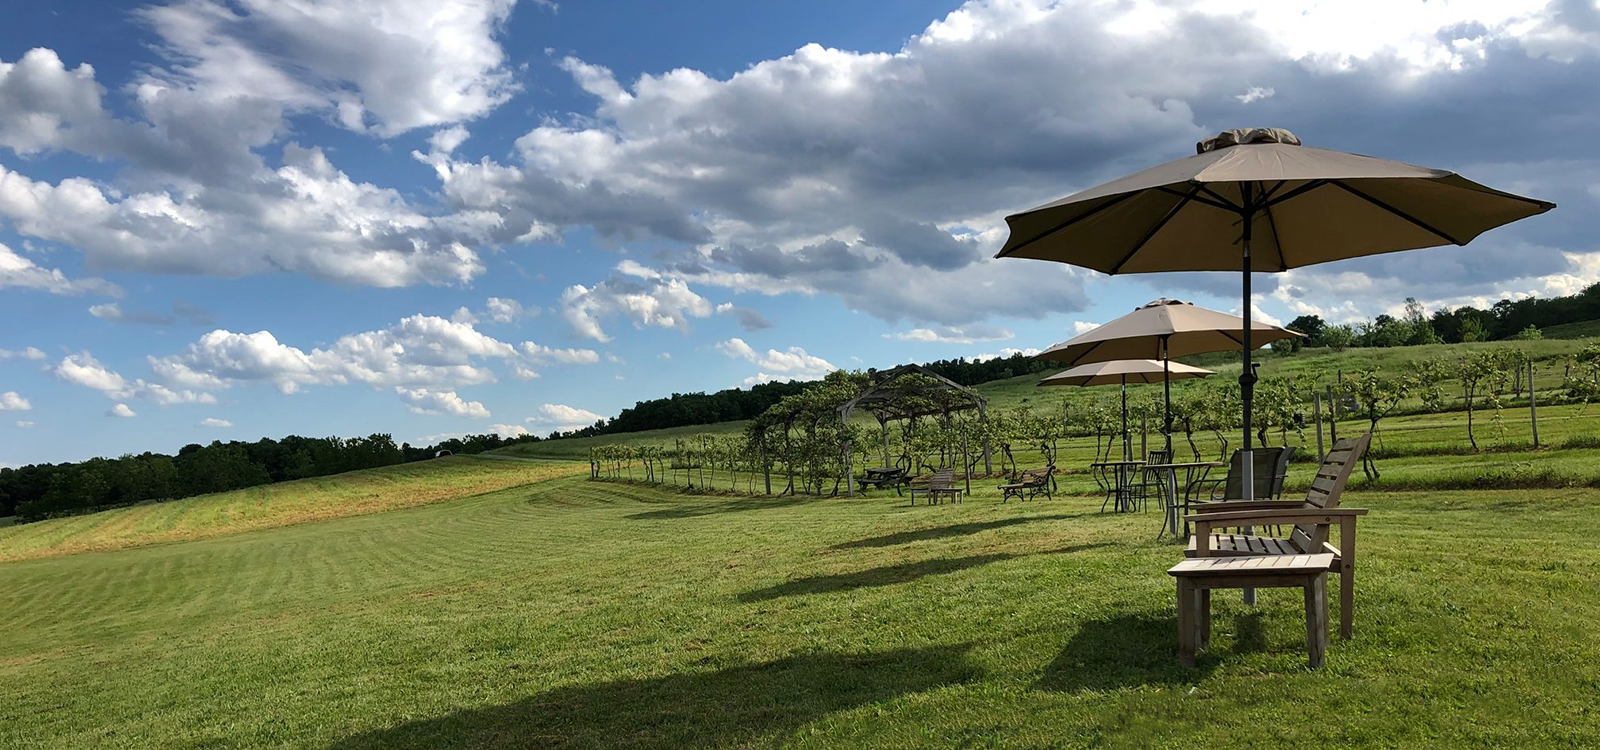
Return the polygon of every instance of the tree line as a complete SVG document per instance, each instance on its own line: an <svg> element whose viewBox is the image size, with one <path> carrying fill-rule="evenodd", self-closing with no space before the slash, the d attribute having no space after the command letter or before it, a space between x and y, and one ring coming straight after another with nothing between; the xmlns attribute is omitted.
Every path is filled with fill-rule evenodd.
<svg viewBox="0 0 1600 750"><path fill-rule="evenodd" d="M266 438L253 442L233 441L186 445L174 455L150 452L56 464L38 464L0 469L0 517L15 515L22 522L156 500L167 500L432 458L442 450L464 454L476 453L511 444L540 440L533 435L507 439L493 434L464 436L421 448L395 442L391 435L381 433L357 438L287 436L277 440Z"/></svg>
<svg viewBox="0 0 1600 750"><path fill-rule="evenodd" d="M1287 340L1274 344L1275 351L1297 350L1303 346L1339 349L1351 347L1381 347L1541 338L1541 329L1565 323L1600 319L1600 283L1595 283L1573 295L1549 298L1502 299L1486 310L1470 306L1435 310L1431 314L1414 298L1407 298L1404 312L1399 317L1383 314L1368 321L1350 325L1329 324L1318 315L1303 315L1294 319L1286 327L1306 335L1303 340Z"/></svg>

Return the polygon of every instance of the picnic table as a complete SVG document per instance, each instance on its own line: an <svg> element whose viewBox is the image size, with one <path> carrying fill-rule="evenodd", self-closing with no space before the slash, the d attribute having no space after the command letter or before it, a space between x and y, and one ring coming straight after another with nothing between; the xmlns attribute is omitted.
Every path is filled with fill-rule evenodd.
<svg viewBox="0 0 1600 750"><path fill-rule="evenodd" d="M1154 471L1165 475L1164 487L1165 505L1162 528L1158 533L1158 539L1170 529L1175 539L1181 539L1177 473L1182 470L1185 474L1183 485L1183 500L1185 504L1189 501L1194 487L1204 481L1210 470L1226 466L1225 463L1213 461L1197 461L1195 462L1173 462L1157 464L1148 464L1143 467L1146 471Z"/></svg>
<svg viewBox="0 0 1600 750"><path fill-rule="evenodd" d="M1131 488L1131 477L1145 462L1141 460L1124 460L1120 461L1101 461L1090 464L1091 469L1097 471L1103 477L1109 476L1109 480L1102 483L1107 485L1107 498L1101 509L1103 513L1107 503L1112 503L1115 512L1128 512L1134 509Z"/></svg>
<svg viewBox="0 0 1600 750"><path fill-rule="evenodd" d="M909 484L909 477L906 469L895 467L885 468L866 468L864 477L856 478L860 491L864 492L870 487L882 488L888 486L892 486L896 489L897 495L903 495L903 487Z"/></svg>

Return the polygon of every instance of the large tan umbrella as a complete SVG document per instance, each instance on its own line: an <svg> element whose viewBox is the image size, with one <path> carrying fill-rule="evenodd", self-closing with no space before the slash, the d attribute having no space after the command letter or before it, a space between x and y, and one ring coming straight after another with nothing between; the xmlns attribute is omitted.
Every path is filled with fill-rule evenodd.
<svg viewBox="0 0 1600 750"><path fill-rule="evenodd" d="M1167 383L1173 380L1205 377L1215 372L1185 364L1147 359L1134 359L1084 364L1042 379L1036 387L1063 386L1087 387L1114 384L1121 385L1121 416L1124 457L1128 458L1127 383ZM1170 388L1168 386L1166 406L1167 421L1170 422Z"/></svg>
<svg viewBox="0 0 1600 750"><path fill-rule="evenodd" d="M1241 333L1244 466L1249 467L1253 385L1250 271L1274 272L1329 261L1446 244L1463 245L1489 229L1550 210L1555 204L1491 189L1450 172L1359 155L1307 147L1285 129L1257 128L1227 131L1197 143L1197 155L1169 162L1006 218L1012 233L996 257L1033 258L1063 262L1112 274L1199 270L1241 270L1246 325ZM1254 488L1246 477L1246 495Z"/></svg>

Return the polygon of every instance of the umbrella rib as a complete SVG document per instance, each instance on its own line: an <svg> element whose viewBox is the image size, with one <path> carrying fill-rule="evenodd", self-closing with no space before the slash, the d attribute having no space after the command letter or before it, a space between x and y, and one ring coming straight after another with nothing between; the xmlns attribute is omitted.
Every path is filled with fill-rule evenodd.
<svg viewBox="0 0 1600 750"><path fill-rule="evenodd" d="M1191 188L1190 193L1184 195L1182 200L1177 203L1137 241L1129 252L1110 268L1108 273L1113 275L1119 273L1125 264L1140 250L1172 219L1186 206L1201 186L1196 185Z"/></svg>
<svg viewBox="0 0 1600 750"><path fill-rule="evenodd" d="M1190 200L1227 211L1232 212L1237 212L1238 208L1226 203L1220 202L1196 195L1196 191L1192 191L1188 193L1184 193L1166 186L1161 186L1155 189L1175 196L1188 198ZM1198 187L1200 183L1192 183Z"/></svg>
<svg viewBox="0 0 1600 750"><path fill-rule="evenodd" d="M1453 244L1462 245L1463 243L1417 218L1361 191L1341 181L1332 181L1333 184L1366 201L1405 220L1410 223Z"/></svg>
<svg viewBox="0 0 1600 750"><path fill-rule="evenodd" d="M1284 251L1274 217L1269 204L1263 203L1262 211L1266 216L1273 239L1276 252L1279 259L1279 270L1287 270L1288 266Z"/></svg>
<svg viewBox="0 0 1600 750"><path fill-rule="evenodd" d="M1245 208L1234 204L1225 197L1218 193L1205 184L1196 182L1195 184L1204 192L1216 200L1216 205L1228 211L1238 213Z"/></svg>
<svg viewBox="0 0 1600 750"><path fill-rule="evenodd" d="M1263 203L1261 207L1266 208L1279 204L1310 191L1321 187L1329 183L1329 180L1317 179L1308 182L1281 195Z"/></svg>
<svg viewBox="0 0 1600 750"><path fill-rule="evenodd" d="M996 257L1005 257L1013 254L1021 249L1087 218L1138 194L1137 192L1128 192L1119 195L1083 213L1073 217L1007 250L1002 250Z"/></svg>

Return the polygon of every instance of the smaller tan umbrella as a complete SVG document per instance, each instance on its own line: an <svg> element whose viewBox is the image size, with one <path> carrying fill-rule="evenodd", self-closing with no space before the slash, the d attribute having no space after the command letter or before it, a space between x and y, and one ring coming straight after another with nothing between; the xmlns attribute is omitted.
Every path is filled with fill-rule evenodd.
<svg viewBox="0 0 1600 750"><path fill-rule="evenodd" d="M1074 365L1128 359L1154 359L1160 362L1170 362L1171 357L1235 349L1242 345L1246 323L1244 319L1177 300L1162 298L1142 306L1132 312L1067 341L1054 345L1035 357ZM1299 337L1300 333L1259 322L1250 322L1252 346L1261 346L1277 340ZM1171 453L1170 383L1166 387L1167 406L1162 427L1167 453Z"/></svg>
<svg viewBox="0 0 1600 750"><path fill-rule="evenodd" d="M1130 359L1160 359L1239 349L1246 321L1238 317L1177 300L1162 298L1139 307L1134 311L1078 336L1048 348L1036 357L1072 365ZM1301 336L1297 332L1260 322L1251 322L1253 346L1263 346L1274 341Z"/></svg>
<svg viewBox="0 0 1600 750"><path fill-rule="evenodd" d="M1122 438L1125 459L1128 455L1127 400L1126 387L1128 383L1153 383L1173 380L1205 377L1215 372L1181 363L1174 363L1149 359L1136 359L1093 363L1079 366L1043 379L1036 387L1057 386L1072 386L1087 387L1114 384L1121 384L1122 414ZM1166 408L1170 415L1170 390L1168 388Z"/></svg>

